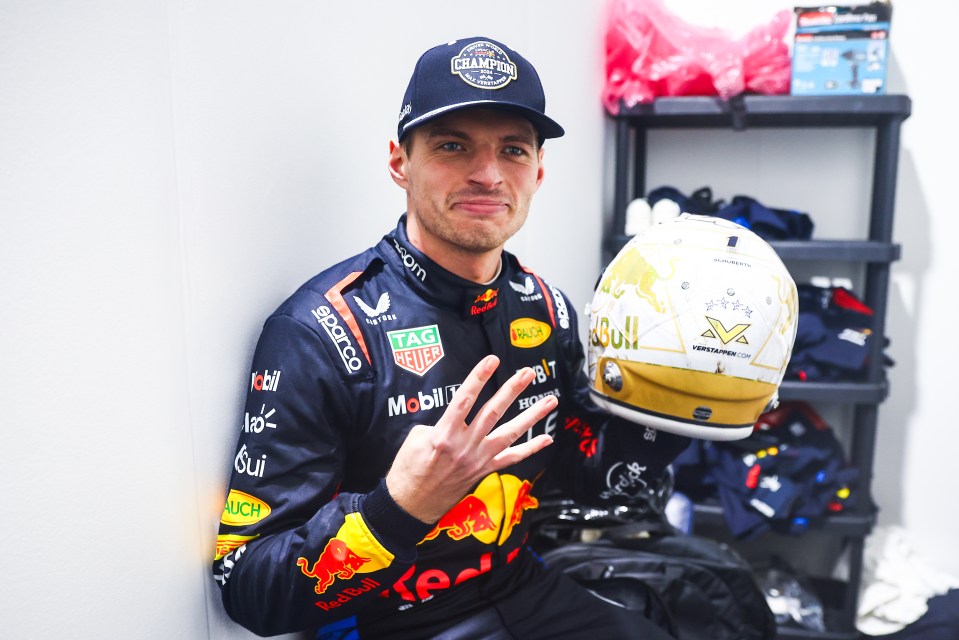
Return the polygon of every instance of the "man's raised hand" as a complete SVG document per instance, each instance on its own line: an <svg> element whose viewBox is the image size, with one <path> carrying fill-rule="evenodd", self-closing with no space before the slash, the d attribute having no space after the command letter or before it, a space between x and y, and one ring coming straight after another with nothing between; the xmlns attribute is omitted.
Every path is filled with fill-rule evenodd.
<svg viewBox="0 0 959 640"><path fill-rule="evenodd" d="M552 442L552 437L543 434L521 444L512 444L537 422L554 410L558 402L552 395L542 398L513 419L498 425L509 407L534 378L533 369L525 368L516 372L477 413L472 422L467 424L466 419L485 385L499 366L499 359L491 354L483 359L471 372L456 392L441 418L434 426L418 425L413 428L400 448L386 477L387 488L395 501L407 512L424 522L433 523L457 503L481 479L490 473L516 463L541 450Z"/></svg>

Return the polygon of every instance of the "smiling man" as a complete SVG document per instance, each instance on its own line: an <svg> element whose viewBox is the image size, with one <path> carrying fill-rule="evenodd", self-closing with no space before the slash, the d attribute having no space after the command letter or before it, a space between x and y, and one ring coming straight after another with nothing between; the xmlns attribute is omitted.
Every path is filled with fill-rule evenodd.
<svg viewBox="0 0 959 640"><path fill-rule="evenodd" d="M405 96L388 163L392 179L407 192L407 209L394 229L370 249L322 272L297 289L264 323L251 370L272 383L250 387L240 439L212 566L228 614L261 636L315 628L318 638L449 639L668 638L640 614L598 599L564 575L543 566L527 546L533 515L547 489L597 505L653 485L688 442L685 437L643 428L599 410L589 399L575 315L563 294L504 250L505 243L524 225L533 196L544 179L544 141L565 133L545 112L545 96L534 67L516 52L493 39L476 37L429 49L417 62ZM631 469L629 483L619 482L616 469Z"/></svg>
<svg viewBox="0 0 959 640"><path fill-rule="evenodd" d="M449 113L415 129L407 136L405 144L391 143L390 168L394 181L407 191L407 233L411 242L445 268L467 279L481 282L492 279L499 267L502 247L524 224L533 195L543 180L542 148L533 125L523 117L494 110L472 109Z"/></svg>

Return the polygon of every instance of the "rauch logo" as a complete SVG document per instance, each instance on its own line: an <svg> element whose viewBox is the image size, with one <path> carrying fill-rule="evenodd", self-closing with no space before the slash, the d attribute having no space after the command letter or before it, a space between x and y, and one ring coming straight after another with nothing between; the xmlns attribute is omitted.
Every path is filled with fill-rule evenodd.
<svg viewBox="0 0 959 640"><path fill-rule="evenodd" d="M549 325L543 322L530 318L520 318L510 322L510 341L512 345L522 348L532 348L543 344L549 337L551 333L551 329Z"/></svg>
<svg viewBox="0 0 959 640"><path fill-rule="evenodd" d="M261 500L244 492L233 489L229 492L220 522L226 525L235 526L248 525L258 522L268 516L271 511L270 506Z"/></svg>

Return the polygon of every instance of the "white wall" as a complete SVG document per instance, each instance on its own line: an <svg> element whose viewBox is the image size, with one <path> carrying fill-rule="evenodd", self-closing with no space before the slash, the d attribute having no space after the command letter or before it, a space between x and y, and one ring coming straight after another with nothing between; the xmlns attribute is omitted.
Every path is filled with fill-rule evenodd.
<svg viewBox="0 0 959 640"><path fill-rule="evenodd" d="M405 201L386 172L387 143L411 67L419 52L446 39L483 33L507 41L535 62L547 87L548 110L570 133L547 146L547 175L527 227L510 245L529 264L566 289L578 309L587 301L598 271L608 132L598 98L602 82L603 5L572 0L490 0L478 8L440 1L326 3L288 0L283 2L95 1L79 3L8 0L0 5L0 359L6 430L0 476L7 490L0 530L5 572L0 582L0 637L247 638L223 615L208 571L253 347L262 320L292 289L319 269L370 244L393 224ZM957 271L952 193L942 153L949 124L941 66L926 52L925 41L946 41L958 9L918 0L895 7L893 91L911 94L915 112L904 128L896 237L904 246L891 291L892 395L882 408L875 489L884 521L904 523L942 567L959 572L949 533L959 529L959 512L948 507L955 483L948 457L959 439L940 407L952 391L942 370L951 354L949 276ZM712 186L726 195L735 188L786 206L793 197L841 217L830 192L782 186L772 172L753 173L759 182L741 186L735 173L718 172ZM864 197L856 134L839 147L838 177L848 177L850 210ZM737 149L741 163L761 169L782 143L773 133ZM748 22L770 15L764 3L730 3ZM680 188L707 184L692 176ZM696 2L703 16L712 4Z"/></svg>
<svg viewBox="0 0 959 640"><path fill-rule="evenodd" d="M953 329L955 314L955 274L959 273L959 257L954 240L959 234L959 218L956 214L952 152L959 144L949 79L943 77L944 68L936 62L933 45L947 35L946 25L959 21L959 6L922 1L897 4L893 30L909 39L895 50L895 71L900 91L912 95L913 114L904 127L894 236L903 244L903 260L895 266L889 332L893 340L892 354L897 363L890 373L893 391L881 417L874 489L884 510L881 521L904 524L917 542L919 550L929 555L953 575L959 575L959 554L956 549L959 514L951 497L959 487L954 454L959 440L949 400L955 392L950 368L959 356Z"/></svg>

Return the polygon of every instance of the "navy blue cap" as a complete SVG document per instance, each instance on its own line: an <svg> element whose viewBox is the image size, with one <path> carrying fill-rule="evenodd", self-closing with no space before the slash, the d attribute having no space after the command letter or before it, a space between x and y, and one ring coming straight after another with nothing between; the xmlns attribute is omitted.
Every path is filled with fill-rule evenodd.
<svg viewBox="0 0 959 640"><path fill-rule="evenodd" d="M509 111L527 118L543 138L555 138L564 135L564 129L545 114L545 95L537 71L525 58L505 45L489 38L473 37L448 43L431 48L420 57L414 69L400 109L397 136L399 141L412 129L447 113L466 108L485 108Z"/></svg>

